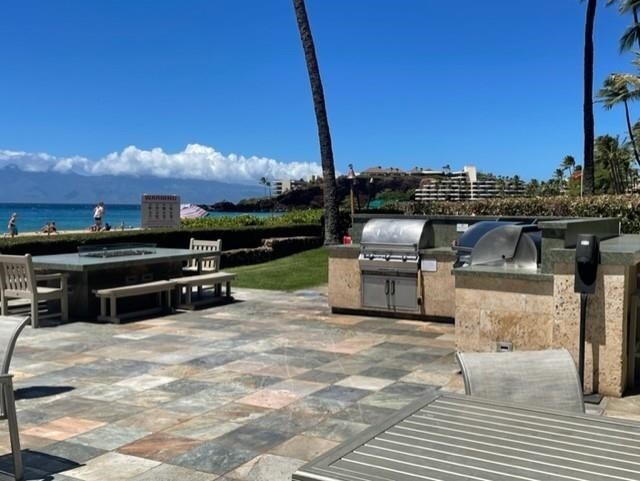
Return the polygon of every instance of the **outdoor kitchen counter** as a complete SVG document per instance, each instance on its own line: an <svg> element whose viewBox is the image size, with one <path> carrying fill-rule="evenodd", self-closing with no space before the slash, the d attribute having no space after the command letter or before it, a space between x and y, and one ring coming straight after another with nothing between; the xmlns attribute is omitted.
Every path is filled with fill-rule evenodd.
<svg viewBox="0 0 640 481"><path fill-rule="evenodd" d="M455 285L452 268L456 256L450 246L420 249L421 267L420 274L422 278L420 288L424 302L423 312L418 314L398 314L403 316L423 318L429 320L442 319L451 320L455 313ZM338 245L329 247L329 290L328 294L329 304L334 312L364 312L361 302L362 294L361 274L358 259L360 252L360 244ZM380 310L381 315L395 315L388 310ZM370 309L365 312L374 313Z"/></svg>
<svg viewBox="0 0 640 481"><path fill-rule="evenodd" d="M542 281L548 282L553 280L553 274L547 273L543 273L541 269L531 270L510 268L487 266L467 266L469 267L454 268L452 273L456 276L475 277L487 277L519 280Z"/></svg>
<svg viewBox="0 0 640 481"><path fill-rule="evenodd" d="M634 265L640 263L640 235L634 234L624 234L618 237L600 241L601 264L618 265ZM551 250L549 254L552 263L573 263L575 260L575 248L557 248Z"/></svg>
<svg viewBox="0 0 640 481"><path fill-rule="evenodd" d="M353 259L357 260L360 250L360 244L349 244L347 245L334 245L328 247L329 251L329 257L332 258Z"/></svg>

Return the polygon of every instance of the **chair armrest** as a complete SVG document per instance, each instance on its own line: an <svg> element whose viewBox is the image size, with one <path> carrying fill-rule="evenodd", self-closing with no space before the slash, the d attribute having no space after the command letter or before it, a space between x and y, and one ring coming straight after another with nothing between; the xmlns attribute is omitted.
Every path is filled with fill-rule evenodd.
<svg viewBox="0 0 640 481"><path fill-rule="evenodd" d="M197 261L201 261L206 260L213 259L217 258L221 256L221 251L216 251L218 252L213 252L209 255L196 258L192 258Z"/></svg>
<svg viewBox="0 0 640 481"><path fill-rule="evenodd" d="M47 281L54 281L58 280L61 288L65 288L69 275L68 273L54 273L50 274L36 274L36 283Z"/></svg>
<svg viewBox="0 0 640 481"><path fill-rule="evenodd" d="M13 375L14 374L0 374L0 384L3 384L12 385Z"/></svg>
<svg viewBox="0 0 640 481"><path fill-rule="evenodd" d="M68 273L53 273L51 274L36 274L36 280L39 281L45 281L62 279L64 277L68 277Z"/></svg>

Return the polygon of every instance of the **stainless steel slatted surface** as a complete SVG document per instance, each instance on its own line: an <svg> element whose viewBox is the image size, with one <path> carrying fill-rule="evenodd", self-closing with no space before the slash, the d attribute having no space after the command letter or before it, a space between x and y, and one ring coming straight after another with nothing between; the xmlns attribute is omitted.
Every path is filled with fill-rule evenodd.
<svg viewBox="0 0 640 481"><path fill-rule="evenodd" d="M613 480L640 481L640 424L603 417L566 414L550 411L541 411L457 395L447 394L411 406L381 427L368 430L356 439L329 452L293 475L293 481L561 481L606 481Z"/></svg>

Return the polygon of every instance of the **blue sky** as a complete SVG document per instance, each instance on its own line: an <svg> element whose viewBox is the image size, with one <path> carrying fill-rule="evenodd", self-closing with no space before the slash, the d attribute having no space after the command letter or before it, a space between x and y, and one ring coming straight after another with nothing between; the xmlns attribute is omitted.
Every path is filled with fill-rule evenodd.
<svg viewBox="0 0 640 481"><path fill-rule="evenodd" d="M23 0L0 5L0 150L26 153L45 153L57 159L75 156L109 165L107 154L115 151L121 168L128 158L138 161L136 173L157 168L152 153L140 162L146 151L159 147L166 153L182 153L188 144L201 144L221 153L220 163L237 161L229 153L245 156L239 160L268 170L277 164L280 173L293 161L295 174L320 160L316 130L306 69L290 0L104 0L46 1ZM542 178L550 177L564 155L582 156L582 56L584 5L575 0L497 0L452 2L437 0L307 0L326 96L337 168L342 171L352 162L358 171L373 165L438 167L474 164L482 171ZM616 41L630 19L619 16L615 8L599 6L596 28L596 89L610 71L631 71L629 56L619 56ZM606 112L596 105L596 133L625 133L622 109ZM184 163L164 175L179 175L190 168ZM121 152L131 144L138 148L129 158ZM631 108L640 119L640 104Z"/></svg>

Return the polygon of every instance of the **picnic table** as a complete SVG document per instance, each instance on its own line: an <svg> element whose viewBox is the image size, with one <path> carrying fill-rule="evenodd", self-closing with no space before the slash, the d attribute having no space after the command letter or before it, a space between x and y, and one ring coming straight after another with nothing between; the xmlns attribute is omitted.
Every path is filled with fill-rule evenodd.
<svg viewBox="0 0 640 481"><path fill-rule="evenodd" d="M370 428L351 441L337 447L302 468L293 475L293 481L533 481L549 481L568 480L577 481L640 480L640 423L592 415L578 415L486 400L455 394L440 394L414 402L381 425Z"/></svg>
<svg viewBox="0 0 640 481"><path fill-rule="evenodd" d="M200 260L219 253L193 250L155 247L152 252L141 255L125 255L114 257L93 257L83 256L76 253L36 256L32 257L34 268L39 272L62 272L68 274L69 292L69 314L71 319L83 321L95 320L99 312L99 304L93 292L97 290L181 277L183 263L192 259Z"/></svg>

